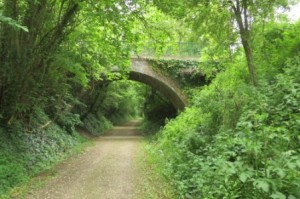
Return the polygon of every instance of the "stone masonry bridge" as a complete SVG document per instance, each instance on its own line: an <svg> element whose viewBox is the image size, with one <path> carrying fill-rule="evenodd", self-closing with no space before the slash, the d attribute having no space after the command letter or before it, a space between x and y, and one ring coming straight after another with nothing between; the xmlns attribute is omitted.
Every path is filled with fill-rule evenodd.
<svg viewBox="0 0 300 199"><path fill-rule="evenodd" d="M132 58L132 62L131 67L129 79L132 80L136 81L149 85L153 88L157 90L169 100L173 105L176 109L182 111L187 106L188 100L187 96L186 96L181 88L178 83L171 78L165 75L157 70L154 70L149 62L144 58Z"/></svg>

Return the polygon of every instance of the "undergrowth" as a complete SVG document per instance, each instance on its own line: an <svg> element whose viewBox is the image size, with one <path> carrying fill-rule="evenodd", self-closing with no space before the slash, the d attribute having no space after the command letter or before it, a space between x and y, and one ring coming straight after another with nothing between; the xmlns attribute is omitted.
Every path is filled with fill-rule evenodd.
<svg viewBox="0 0 300 199"><path fill-rule="evenodd" d="M176 118L171 120L159 132L152 141L150 151L156 156L155 163L164 176L176 188L179 198L186 199L214 199L218 198L235 199L295 199L300 198L300 108L300 73L299 34L300 22L293 24L277 24L273 23L266 25L265 35L260 35L259 41L263 40L264 42L253 41L256 45L254 49L259 82L259 86L251 86L244 57L238 49L231 58L231 63L218 73L209 85L190 90L190 106Z"/></svg>
<svg viewBox="0 0 300 199"><path fill-rule="evenodd" d="M1 141L0 146L0 198L10 197L7 195L12 189L26 184L31 178L52 167L56 163L61 160L76 149L84 144L87 140L75 131L69 132L63 129L55 123L50 123L46 128L34 128L30 131L25 131L23 126L14 126L9 129L0 128L0 137ZM34 120L42 122L49 121L49 119L42 111L38 111L37 118ZM77 123L76 121L73 125Z"/></svg>
<svg viewBox="0 0 300 199"><path fill-rule="evenodd" d="M282 199L291 199L300 198L300 155L300 139L299 135L300 129L300 113L299 109L300 93L299 71L300 60L298 56L287 61L283 72L276 75L271 83L261 82L260 88L254 88L246 84L243 77L244 72L238 66L233 66L223 73L218 75L211 85L195 92L193 99L193 106L168 123L157 136L157 140L152 145L152 152L160 157L157 162L163 173L172 183L180 194L180 198L248 198L259 199L263 198Z"/></svg>
<svg viewBox="0 0 300 199"><path fill-rule="evenodd" d="M156 164L156 155L151 153L147 142L140 142L138 153L135 159L138 171L141 177L138 179L136 179L136 187L135 198L138 199L178 199L177 195L174 189L162 175L162 171L160 169Z"/></svg>
<svg viewBox="0 0 300 199"><path fill-rule="evenodd" d="M200 63L199 61L185 60L179 60L173 59L175 60L153 59L148 59L148 60L151 65L157 72L162 73L165 75L174 79L183 87L192 87L199 86L207 84L208 81L209 83L207 72L208 74L208 68L216 69L216 67L220 68L219 67L217 63ZM217 69L216 71L210 71L210 73L215 74L216 74ZM214 75L211 75L210 79Z"/></svg>

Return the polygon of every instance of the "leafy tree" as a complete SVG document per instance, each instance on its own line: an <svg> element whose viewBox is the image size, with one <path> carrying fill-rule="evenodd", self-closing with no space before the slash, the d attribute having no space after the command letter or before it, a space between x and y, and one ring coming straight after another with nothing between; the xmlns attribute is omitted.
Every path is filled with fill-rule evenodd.
<svg viewBox="0 0 300 199"><path fill-rule="evenodd" d="M133 87L124 83L106 90L97 87L102 79L111 79L115 76L111 71L111 67L118 66L126 73L131 50L135 47L136 35L132 33L132 28L138 17L140 10L132 2L120 0L116 1L111 0L101 1L91 0L87 1L79 0L0 0L0 135L2 143L0 145L0 194L25 181L31 176L44 169L72 148L83 142L79 135L75 131L75 125L81 124L80 117L83 112L77 111L77 107L92 109L99 108L96 113L103 117L93 117L91 123L96 122L102 130L112 125L104 116L112 114L116 122L127 117L137 115L137 109L132 109L132 103L139 104L140 99L136 97L136 93ZM98 94L104 97L99 100L95 100ZM91 97L90 102L82 96Z"/></svg>
<svg viewBox="0 0 300 199"><path fill-rule="evenodd" d="M151 4L146 4L143 9L143 14L140 23L136 23L133 29L133 32L137 33L138 40L137 41L137 52L134 52L139 56L159 56L177 55L180 50L179 48L180 43L188 41L190 34L190 29L182 23L172 17L167 15L161 11Z"/></svg>
<svg viewBox="0 0 300 199"><path fill-rule="evenodd" d="M212 37L218 41L228 41L227 43L222 42L222 45L228 45L232 47L237 41L234 35L238 33L246 58L248 70L250 75L251 81L253 85L257 85L256 69L253 54L252 40L253 36L252 28L253 24L259 21L273 20L275 14L275 10L279 7L287 7L289 0L262 1L246 0L233 0L229 1L221 0L205 1L207 0L189 1L180 1L172 2L167 0L159 1L154 0L154 4L158 6L161 10L178 18L184 17L188 24L192 24L193 28L198 31L208 33Z"/></svg>
<svg viewBox="0 0 300 199"><path fill-rule="evenodd" d="M39 106L43 109L52 109L53 118L57 117L55 112L53 108L53 104L62 106L58 110L69 111L75 102L75 97L83 92L73 93L72 87L75 86L82 90L92 87L95 82L101 79L104 73L111 75L109 68L116 65L125 70L129 63L130 52L136 39L131 30L135 21L140 12L133 2L121 1L107 1L99 3L92 1L65 0L61 1L51 0L29 0L13 1L5 0L0 2L0 6L3 10L3 14L0 25L0 38L1 42L0 53L0 104L1 124L10 125L17 121L21 121L28 124L34 108ZM65 109L66 102L69 108Z"/></svg>
<svg viewBox="0 0 300 199"><path fill-rule="evenodd" d="M0 74L0 85L1 89L0 96L0 111L3 116L3 123L10 124L19 119L29 122L28 116L33 112L33 108L37 106L43 106L47 105L47 96L51 86L45 80L49 77L54 74L50 64L51 60L49 55L55 52L55 51L69 33L74 28L76 21L74 18L80 7L78 1L69 0L60 2L43 0L39 1L4 1L3 2L3 14L15 21L27 27L29 32L22 31L6 24L1 24L0 35L1 42L0 55L0 61L1 65Z"/></svg>

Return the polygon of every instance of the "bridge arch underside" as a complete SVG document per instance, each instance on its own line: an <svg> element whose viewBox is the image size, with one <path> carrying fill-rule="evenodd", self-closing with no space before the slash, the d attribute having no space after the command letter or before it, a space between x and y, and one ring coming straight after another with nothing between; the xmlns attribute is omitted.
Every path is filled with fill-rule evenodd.
<svg viewBox="0 0 300 199"><path fill-rule="evenodd" d="M138 71L131 71L129 75L129 79L131 80L140 82L148 85L157 90L169 100L177 110L182 111L186 107L187 103L187 101L185 97L184 96L180 96L172 87L159 79L147 74L136 72Z"/></svg>

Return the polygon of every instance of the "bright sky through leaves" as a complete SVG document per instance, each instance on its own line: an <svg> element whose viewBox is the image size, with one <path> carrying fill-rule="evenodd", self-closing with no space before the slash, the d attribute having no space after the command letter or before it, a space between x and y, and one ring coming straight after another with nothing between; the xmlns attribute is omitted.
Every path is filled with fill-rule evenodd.
<svg viewBox="0 0 300 199"><path fill-rule="evenodd" d="M295 21L299 19L300 19L300 3L297 4L291 7L290 11L287 12L288 14L289 19L293 20L291 21Z"/></svg>

